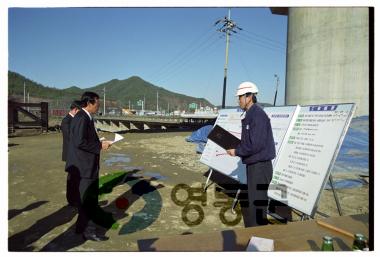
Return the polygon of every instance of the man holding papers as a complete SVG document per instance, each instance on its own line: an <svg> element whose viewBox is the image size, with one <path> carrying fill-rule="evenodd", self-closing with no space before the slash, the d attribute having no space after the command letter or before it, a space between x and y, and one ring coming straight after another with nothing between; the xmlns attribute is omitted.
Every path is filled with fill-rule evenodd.
<svg viewBox="0 0 380 257"><path fill-rule="evenodd" d="M227 152L230 156L237 156L241 157L242 161L246 166L248 192L249 212L250 219L245 225L249 227L269 224L266 216L268 204L268 198L267 194L269 185L272 179L273 169L271 160L275 158L275 147L270 120L264 111L256 103L257 101L256 96L258 92L257 86L251 82L244 82L240 84L236 94L239 98L239 105L245 112L245 116L242 120L242 132L240 144L234 149L228 149Z"/></svg>
<svg viewBox="0 0 380 257"><path fill-rule="evenodd" d="M88 228L88 223L98 206L98 199L99 159L101 150L106 150L111 146L111 141L100 141L96 132L92 115L98 111L99 107L99 96L93 92L85 92L81 99L83 108L76 114L71 123L70 130L70 137L69 148L66 165L66 171L79 174L80 180L79 184L80 200L78 208L78 217L76 223L76 233L81 234L85 240L102 241L109 239L104 236L98 235L93 231Z"/></svg>

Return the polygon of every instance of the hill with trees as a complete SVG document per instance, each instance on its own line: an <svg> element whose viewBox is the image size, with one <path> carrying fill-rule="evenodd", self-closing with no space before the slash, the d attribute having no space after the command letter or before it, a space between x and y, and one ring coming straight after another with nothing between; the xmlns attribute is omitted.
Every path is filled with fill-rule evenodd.
<svg viewBox="0 0 380 257"><path fill-rule="evenodd" d="M54 87L48 87L27 78L22 75L15 72L8 71L8 95L10 99L14 99L19 101L23 100L24 88L24 81L26 86L26 91L29 92L30 102L43 101L49 102L49 108L54 109L67 109L72 100L79 99L82 93L86 91L95 91L103 100L104 88L106 93L106 103L107 107L129 108L139 109L142 107L137 105L137 101L145 99L145 110L156 110L157 106L157 92L158 94L158 102L159 110L165 110L169 107L171 111L176 110L187 110L190 103L194 103L206 106L214 107L210 102L203 98L198 98L176 93L154 85L137 76L133 76L124 80L113 79L107 82L88 88L82 89L74 86L64 89L58 89Z"/></svg>

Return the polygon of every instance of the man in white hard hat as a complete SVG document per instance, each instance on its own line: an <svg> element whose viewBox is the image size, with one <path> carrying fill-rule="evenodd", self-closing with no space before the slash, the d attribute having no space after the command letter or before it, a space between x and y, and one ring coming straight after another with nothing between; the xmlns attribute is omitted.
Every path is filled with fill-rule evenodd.
<svg viewBox="0 0 380 257"><path fill-rule="evenodd" d="M268 224L267 216L268 198L267 194L269 185L272 179L273 169L271 160L275 158L275 147L270 120L262 108L256 104L257 100L258 88L253 82L244 82L239 85L236 96L239 97L239 106L247 113L242 121L242 127L241 142L236 149L230 149L226 152L231 156L237 156L241 157L243 164L246 164L246 169L248 193L249 220L244 222L247 227L264 225Z"/></svg>

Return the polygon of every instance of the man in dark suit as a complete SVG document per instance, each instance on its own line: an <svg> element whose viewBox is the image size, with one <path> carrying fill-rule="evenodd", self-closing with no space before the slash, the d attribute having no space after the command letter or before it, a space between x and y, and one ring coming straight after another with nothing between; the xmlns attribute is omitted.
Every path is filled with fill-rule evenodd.
<svg viewBox="0 0 380 257"><path fill-rule="evenodd" d="M63 138L62 153L62 161L66 162L67 158L67 154L70 137L70 125L72 120L76 114L81 108L81 101L73 101L70 106L70 110L68 114L64 117L61 123L61 129ZM73 172L73 173L67 171L66 197L68 204L72 206L78 206L79 202L79 177L77 173Z"/></svg>
<svg viewBox="0 0 380 257"><path fill-rule="evenodd" d="M111 146L111 141L100 141L97 134L92 116L99 110L99 96L93 92L85 92L82 96L81 100L82 104L82 109L76 114L71 123L70 130L70 138L66 166L67 172L75 172L79 174L80 178L79 186L80 198L80 203L78 207L78 218L76 222L76 233L81 234L85 240L102 241L109 239L104 236L98 235L88 227L88 222L94 218L94 214L98 207L98 199L99 159L101 150L106 150Z"/></svg>

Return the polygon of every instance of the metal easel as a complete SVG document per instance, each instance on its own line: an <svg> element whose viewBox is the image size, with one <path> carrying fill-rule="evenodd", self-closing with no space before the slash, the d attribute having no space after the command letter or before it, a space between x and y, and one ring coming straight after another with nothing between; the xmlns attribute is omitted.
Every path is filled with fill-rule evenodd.
<svg viewBox="0 0 380 257"><path fill-rule="evenodd" d="M213 183L208 184L209 181L213 171L210 167L209 172L209 174L206 181L204 188L204 192L206 192L208 187L209 186Z"/></svg>
<svg viewBox="0 0 380 257"><path fill-rule="evenodd" d="M239 195L240 195L241 191L241 189L238 189L235 195L231 208L231 212L234 214L236 214L235 210L234 210L237 204ZM213 168L212 170L210 167L209 172L206 182L205 181L204 192L208 191L207 190L207 189L212 183L209 184L209 181L213 172Z"/></svg>
<svg viewBox="0 0 380 257"><path fill-rule="evenodd" d="M336 193L335 188L333 183L333 179L331 173L330 173L329 177L329 181L332 189L335 200L339 215L342 216L342 212L340 203Z"/></svg>

